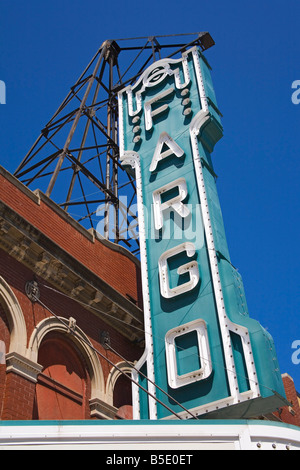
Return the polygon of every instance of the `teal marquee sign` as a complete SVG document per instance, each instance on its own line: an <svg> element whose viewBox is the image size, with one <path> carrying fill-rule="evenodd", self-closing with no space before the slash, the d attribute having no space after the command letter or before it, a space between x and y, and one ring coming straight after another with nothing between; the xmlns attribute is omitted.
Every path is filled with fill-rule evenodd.
<svg viewBox="0 0 300 470"><path fill-rule="evenodd" d="M134 419L154 419L173 418L163 403L185 419L191 416L178 405L178 402L198 417L215 417L246 418L269 412L285 404L283 387L273 340L257 321L249 317L241 276L231 263L227 245L211 156L214 146L222 136L222 128L211 77L209 64L197 47L183 53L181 59L163 59L150 66L133 86L126 87L119 94L120 157L122 165L135 173L137 192L145 325L145 352L136 366L144 375L133 372L134 379L149 391L148 395L139 387L133 386ZM177 401L172 401L162 390Z"/></svg>

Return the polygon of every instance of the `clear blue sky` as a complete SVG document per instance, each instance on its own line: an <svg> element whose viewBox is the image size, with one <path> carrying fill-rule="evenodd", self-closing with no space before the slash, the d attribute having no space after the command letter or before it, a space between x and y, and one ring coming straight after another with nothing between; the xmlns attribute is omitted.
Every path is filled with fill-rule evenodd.
<svg viewBox="0 0 300 470"><path fill-rule="evenodd" d="M300 80L299 0L231 1L220 0L179 2L165 1L140 2L88 0L0 0L0 79L7 84L7 105L0 105L0 164L13 172L91 58L105 39L182 33L198 31L209 31L217 44L205 53L213 69L213 77L219 107L223 115L224 137L217 145L213 155L215 170L218 175L218 187L232 261L243 276L250 315L267 328L274 338L282 372L289 372L300 392L300 366L292 363L292 342L300 340L299 315L299 152L300 105L294 105L291 100L293 80Z"/></svg>

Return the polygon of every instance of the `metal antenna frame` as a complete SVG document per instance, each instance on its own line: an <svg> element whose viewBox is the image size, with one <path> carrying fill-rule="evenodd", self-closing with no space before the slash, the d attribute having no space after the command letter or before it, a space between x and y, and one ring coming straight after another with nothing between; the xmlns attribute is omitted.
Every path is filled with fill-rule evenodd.
<svg viewBox="0 0 300 470"><path fill-rule="evenodd" d="M148 66L150 62L161 59L165 50L170 55L163 55L170 58L194 45L198 45L203 51L215 44L208 32L193 33L109 40L105 41L87 66L53 116L43 129L33 145L14 173L25 185L31 187L39 182L43 191L74 218L83 225L87 223L95 230L94 217L103 212L103 237L116 243L125 245L134 255L140 250L137 231L138 221L134 206L136 202L135 181L121 166L119 162L118 129L118 112L117 97L118 91L129 84L133 84ZM194 36L190 42L174 42L174 38ZM131 62L125 59L125 51L131 58ZM127 199L120 198L121 188ZM144 45L137 44L142 40L146 40ZM78 209L78 214L73 213L74 208ZM163 43L169 38L168 44Z"/></svg>

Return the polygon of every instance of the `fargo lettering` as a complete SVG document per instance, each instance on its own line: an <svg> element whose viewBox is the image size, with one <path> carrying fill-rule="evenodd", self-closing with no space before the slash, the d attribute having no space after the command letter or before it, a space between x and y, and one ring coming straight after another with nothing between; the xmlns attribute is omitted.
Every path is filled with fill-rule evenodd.
<svg viewBox="0 0 300 470"><path fill-rule="evenodd" d="M151 397L133 385L134 419L174 418L162 403L170 403L155 384L172 395L179 404L172 405L174 410L186 419L191 417L180 405L193 412L194 416L205 415L238 418L273 410L283 402L284 391L272 339L259 323L249 317L241 276L231 263L217 190L211 154L223 133L208 62L196 46L177 59L163 59L151 65L132 86L128 86L119 92L120 159L123 166L135 171L138 210L145 327L145 351L132 374L135 381L147 389ZM152 381L147 381L138 374L139 370Z"/></svg>

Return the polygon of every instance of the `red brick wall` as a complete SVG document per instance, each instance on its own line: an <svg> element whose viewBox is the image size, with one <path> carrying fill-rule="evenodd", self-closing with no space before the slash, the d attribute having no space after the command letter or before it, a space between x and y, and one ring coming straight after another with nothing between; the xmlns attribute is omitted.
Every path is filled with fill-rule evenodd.
<svg viewBox="0 0 300 470"><path fill-rule="evenodd" d="M40 284L41 301L57 315L66 318L72 317L76 319L77 326L83 330L97 350L112 362L117 363L121 361L120 357L102 347L100 343L100 332L104 330L109 332L112 347L128 360L133 361L139 359L141 355L141 350L95 315L85 309L75 301L43 287L46 284L44 280L37 278ZM26 323L28 340L36 326L44 319L52 315L47 310L37 303L33 304L26 295L24 289L26 282L32 280L34 272L17 261L0 249L0 274L10 286L19 301ZM0 367L0 414L2 402L2 415L0 419L6 420L11 419L32 420L34 409L35 384L13 373L8 373L5 380L5 365ZM0 319L0 341L5 339L8 353L9 343L9 334L4 312L2 308ZM112 366L104 359L99 357L103 372L106 381ZM5 387L5 396L3 396Z"/></svg>
<svg viewBox="0 0 300 470"><path fill-rule="evenodd" d="M95 347L111 360L121 360L114 357L113 353L105 350L100 343L100 331L105 330L110 333L112 347L118 351L129 360L135 360L141 353L140 349L133 345L130 341L125 339L121 334L92 313L84 309L80 304L65 296L56 293L44 287L47 283L43 280L37 277L40 286L41 300L45 305L57 315L67 318L71 316L77 321L77 326L82 329L89 338ZM38 303L33 304L26 295L24 289L26 282L32 280L34 272L27 268L0 249L0 274L11 287L17 298L23 311L27 328L27 334L29 339L35 327L44 319L50 316L50 313ZM104 365L104 371L110 370L110 366L105 361Z"/></svg>
<svg viewBox="0 0 300 470"><path fill-rule="evenodd" d="M293 405L290 407L285 407L281 409L278 415L283 422L294 425L300 426L300 408L296 390L293 379L287 374L283 374L283 381L286 393L287 400Z"/></svg>
<svg viewBox="0 0 300 470"><path fill-rule="evenodd" d="M123 295L128 294L135 299L141 301L141 290L139 269L134 261L133 261L124 254L114 250L106 246L98 240L93 243L80 231L75 229L73 225L68 222L41 199L40 206L0 173L0 200L14 210L68 253Z"/></svg>
<svg viewBox="0 0 300 470"><path fill-rule="evenodd" d="M6 381L6 366L5 364L1 365L0 363L0 418L1 420L3 405L4 401L4 397Z"/></svg>
<svg viewBox="0 0 300 470"><path fill-rule="evenodd" d="M2 408L2 413L1 420L31 420L33 415L34 400L35 394L35 384L14 373L7 373L6 380L5 393Z"/></svg>
<svg viewBox="0 0 300 470"><path fill-rule="evenodd" d="M124 254L114 250L97 240L93 242L86 236L47 204L42 201L40 206L22 190L14 185L10 178L5 178L0 170L0 199L12 209L79 262L124 296L128 294L135 299L141 300L141 292L139 268L135 262ZM129 361L134 361L140 358L142 351L100 318L82 307L79 303L67 297L46 288L46 282L35 275L34 270L29 269L0 248L0 274L10 286L19 301L25 319L28 341L36 326L43 320L52 314L38 303L32 303L25 294L25 285L27 281L33 281L34 275L39 283L41 301L58 316L75 318L77 325L89 338L94 347L105 357L114 363L121 362L120 357L104 349L100 343L100 333L104 330L109 332L112 347L117 350ZM0 420L29 420L34 418L36 412L35 399L36 384L12 372L6 373L6 365L0 365ZM5 342L7 353L9 350L10 331L5 312L0 303L0 340ZM112 366L103 358L99 357L106 382ZM90 397L90 384L87 380L86 398L87 402ZM87 365L83 364L87 375L89 373ZM87 412L86 418L90 417Z"/></svg>
<svg viewBox="0 0 300 470"><path fill-rule="evenodd" d="M8 324L6 316L4 310L0 303L0 341L4 341L6 353L8 350L9 346L10 336ZM1 419L2 404L3 404L5 388L6 376L6 365L4 364L0 364L0 417Z"/></svg>
<svg viewBox="0 0 300 470"><path fill-rule="evenodd" d="M1 304L1 300L0 303L0 340L4 342L5 344L6 351L8 351L9 345L10 335L9 331L9 327L5 312Z"/></svg>

